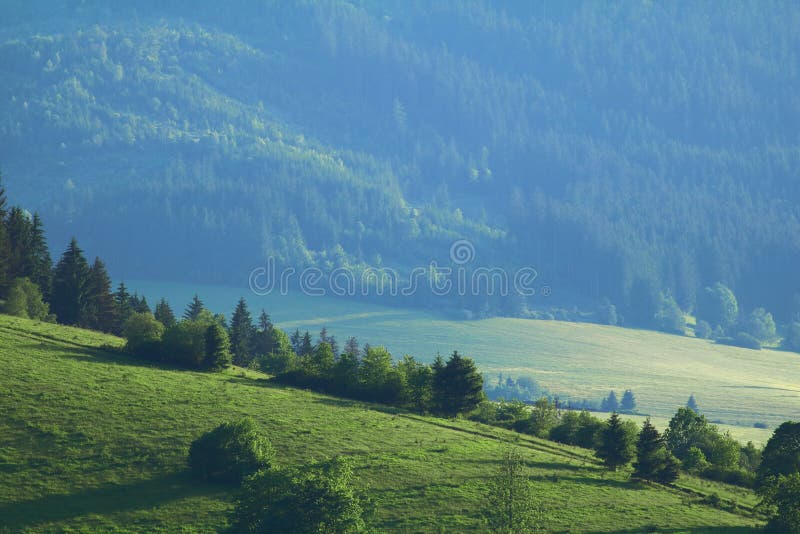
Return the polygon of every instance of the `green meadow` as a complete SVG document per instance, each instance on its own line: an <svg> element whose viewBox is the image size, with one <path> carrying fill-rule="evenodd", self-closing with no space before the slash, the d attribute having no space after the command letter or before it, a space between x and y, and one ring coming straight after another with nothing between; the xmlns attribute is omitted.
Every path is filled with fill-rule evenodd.
<svg viewBox="0 0 800 534"><path fill-rule="evenodd" d="M739 439L765 442L773 428L785 420L797 419L800 408L800 354L774 350L757 351L715 344L710 341L649 331L580 323L499 318L475 321L457 321L426 311L393 308L339 298L280 295L256 296L247 289L216 286L194 286L136 281L129 285L147 296L151 303L161 296L166 297L177 310L181 310L196 291L210 308L229 317L239 296L246 297L255 315L263 307L277 324L287 330L306 329L316 333L324 326L340 340L355 336L362 342L385 345L398 357L408 353L428 362L438 353L445 355L455 350L474 358L483 372L492 375L531 375L552 393L575 400L587 399L598 402L613 389L620 396L625 389L633 389L640 413L667 420L694 393L702 413ZM771 428L766 431L752 428L755 423L764 423Z"/></svg>
<svg viewBox="0 0 800 534"><path fill-rule="evenodd" d="M225 528L235 494L232 488L196 482L187 475L186 454L191 441L220 422L251 415L276 447L280 464L295 465L343 454L353 461L357 486L372 495L376 508L372 523L376 531L422 532L481 532L486 483L506 446L518 447L523 454L547 532L754 532L760 521L751 512L756 499L749 491L683 476L674 488L630 482L627 470L613 473L603 470L589 452L469 422L444 420L400 413L375 406L274 385L263 374L237 369L215 374L160 368L121 355L119 338L86 331L0 316L0 527L1 532L212 532ZM704 503L714 492L722 498L718 508Z"/></svg>

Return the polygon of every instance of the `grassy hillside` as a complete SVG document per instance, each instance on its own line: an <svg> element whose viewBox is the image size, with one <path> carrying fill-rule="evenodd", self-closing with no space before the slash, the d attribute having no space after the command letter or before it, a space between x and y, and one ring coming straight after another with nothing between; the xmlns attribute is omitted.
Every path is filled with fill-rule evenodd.
<svg viewBox="0 0 800 534"><path fill-rule="evenodd" d="M222 421L247 414L253 417L277 447L281 463L295 464L335 454L353 458L358 486L369 489L378 506L375 524L380 531L467 531L479 529L483 486L505 443L514 439L524 454L549 530L579 532L750 532L758 522L746 512L755 502L751 492L683 477L678 488L666 489L627 482L625 473L607 473L584 451L479 425L386 412L372 406L275 386L257 374L236 370L220 375L157 368L117 355L107 347L119 347L119 339L88 332L0 316L0 507L0 531L54 532L59 531L174 532L213 531L224 527L233 495L229 488L198 483L185 475L185 455L192 439ZM700 502L707 493L718 492L732 512L713 508Z"/></svg>
<svg viewBox="0 0 800 534"><path fill-rule="evenodd" d="M196 290L211 309L231 315L235 303L243 293L254 310L266 309L280 326L288 330L298 328L316 333L325 325L340 341L353 334L362 342L385 345L398 357L406 353L430 362L438 351L445 355L455 349L474 358L484 372L494 374L531 375L552 392L578 400L585 398L598 401L613 389L619 394L629 388L635 392L640 412L667 419L694 394L708 419L748 428L731 428L740 439L765 441L770 435L752 428L753 423L764 422L772 427L796 415L800 399L800 354L769 350L756 351L720 345L704 340L633 329L563 322L497 318L479 321L454 321L427 312L396 309L333 298L320 298L298 295L257 297L242 289L221 287L135 282L133 288L143 292L152 303L160 296L166 296L177 310L182 310Z"/></svg>

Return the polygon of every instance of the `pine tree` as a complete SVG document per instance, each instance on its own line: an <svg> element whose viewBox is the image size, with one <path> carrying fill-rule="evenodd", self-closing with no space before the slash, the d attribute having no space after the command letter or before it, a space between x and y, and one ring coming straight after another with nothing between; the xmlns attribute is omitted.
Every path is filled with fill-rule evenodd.
<svg viewBox="0 0 800 534"><path fill-rule="evenodd" d="M131 307L135 313L152 313L148 303L145 296L139 296L138 293L134 293L130 300Z"/></svg>
<svg viewBox="0 0 800 534"><path fill-rule="evenodd" d="M434 404L442 414L453 417L461 413L471 412L483 399L483 378L470 358L463 357L455 350L446 363L440 367L435 367L435 373L433 379L433 390ZM440 366L442 358L438 358Z"/></svg>
<svg viewBox="0 0 800 534"><path fill-rule="evenodd" d="M205 308L203 303L200 299L196 293L192 300L185 310L183 317L187 320L196 320L200 315L200 314Z"/></svg>
<svg viewBox="0 0 800 534"><path fill-rule="evenodd" d="M649 417L644 423L638 438L636 447L637 451L636 460L633 465L634 469L633 477L664 483L670 483L676 480L679 474L679 462L667 449L664 439L650 422Z"/></svg>
<svg viewBox="0 0 800 534"><path fill-rule="evenodd" d="M613 413L607 422L607 426L603 429L601 443L596 452L597 457L603 460L604 464L609 468L615 470L631 461L634 455L634 444L632 438L625 428L622 421L617 413Z"/></svg>
<svg viewBox="0 0 800 534"><path fill-rule="evenodd" d="M86 309L86 294L90 269L82 251L78 246L77 242L73 237L69 246L62 256L55 270L54 276L51 308L57 317L58 321L64 324L76 325L82 323L85 317Z"/></svg>
<svg viewBox="0 0 800 534"><path fill-rule="evenodd" d="M696 413L699 413L699 409L695 398L693 394L691 394L687 402L687 403L686 407L690 409Z"/></svg>
<svg viewBox="0 0 800 534"><path fill-rule="evenodd" d="M86 316L83 324L89 328L106 332L114 332L118 322L117 309L111 289L111 281L104 263L97 257L89 272L86 295Z"/></svg>
<svg viewBox="0 0 800 534"><path fill-rule="evenodd" d="M256 331L246 302L244 298L240 298L231 320L230 333L230 339L231 351L233 355L233 361L235 365L243 366L247 366L252 359L253 344Z"/></svg>
<svg viewBox="0 0 800 534"><path fill-rule="evenodd" d="M214 321L207 329L205 333L205 354L204 367L211 369L218 370L230 367L231 361L230 344L228 336L223 327L218 323Z"/></svg>
<svg viewBox="0 0 800 534"><path fill-rule="evenodd" d="M258 321L258 329L254 337L253 348L254 355L268 355L273 353L277 348L276 338L273 325L269 316L263 309Z"/></svg>
<svg viewBox="0 0 800 534"><path fill-rule="evenodd" d="M163 324L166 329L170 328L176 325L177 322L173 311L166 299L162 298L156 305L154 315L157 320Z"/></svg>
<svg viewBox="0 0 800 534"><path fill-rule="evenodd" d="M308 356L312 354L314 350L314 347L310 333L306 331L301 340L300 345L300 350L298 354L300 356Z"/></svg>
<svg viewBox="0 0 800 534"><path fill-rule="evenodd" d="M33 216L31 231L31 242L34 265L31 279L40 289L46 300L49 300L52 287L53 266L51 257L44 232L43 224L37 212Z"/></svg>
<svg viewBox="0 0 800 534"><path fill-rule="evenodd" d="M130 303L130 296L124 283L125 282L120 282L117 290L114 295L114 303L116 311L116 319L117 321L114 330L115 333L120 334L122 333L124 325L133 313L133 310Z"/></svg>
<svg viewBox="0 0 800 534"><path fill-rule="evenodd" d="M636 402L635 397L632 391L629 389L624 392L623 397L620 404L620 410L624 412L633 412L636 407Z"/></svg>
<svg viewBox="0 0 800 534"><path fill-rule="evenodd" d="M351 336L347 340L345 344L344 353L349 354L357 358L360 357L361 353L360 349L359 344L356 338Z"/></svg>
<svg viewBox="0 0 800 534"><path fill-rule="evenodd" d="M613 390L609 393L608 397L603 400L601 404L601 410L607 412L616 412L619 408L619 404L618 400L614 391Z"/></svg>
<svg viewBox="0 0 800 534"><path fill-rule="evenodd" d="M35 264L32 242L32 224L27 213L18 207L13 207L9 213L6 223L6 227L11 249L11 253L9 269L9 275L11 279L20 278L32 278Z"/></svg>
<svg viewBox="0 0 800 534"><path fill-rule="evenodd" d="M290 344L291 342L292 349L295 354L300 354L301 344L301 335L299 329L296 329L292 335L290 339Z"/></svg>
<svg viewBox="0 0 800 534"><path fill-rule="evenodd" d="M7 201L5 190L2 184L2 175L0 172L0 298L5 298L10 287L12 280L9 271L9 266L11 262L11 246L6 227Z"/></svg>

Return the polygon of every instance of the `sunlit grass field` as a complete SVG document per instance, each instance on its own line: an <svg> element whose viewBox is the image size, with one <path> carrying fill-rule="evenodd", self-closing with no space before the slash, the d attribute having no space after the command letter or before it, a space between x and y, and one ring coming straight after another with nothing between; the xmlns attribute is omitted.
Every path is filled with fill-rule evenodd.
<svg viewBox="0 0 800 534"><path fill-rule="evenodd" d="M262 307L271 313L274 321L287 330L306 329L316 333L324 326L341 340L353 335L363 342L386 345L396 357L407 353L429 362L438 353L445 355L456 349L474 358L486 374L531 375L551 392L576 400L587 399L598 402L613 389L620 396L625 389L633 389L641 413L667 419L694 394L702 412L711 420L737 426L731 433L744 440L766 441L770 433L753 428L753 423L766 423L771 429L784 421L800 417L800 354L771 350L756 351L715 344L709 341L648 331L579 323L500 318L476 321L456 321L425 311L392 308L337 298L296 295L255 296L246 289L215 286L193 286L136 281L130 284L132 288L145 294L151 302L163 295L180 311L196 291L210 308L229 317L240 295L248 299L255 316Z"/></svg>
<svg viewBox="0 0 800 534"><path fill-rule="evenodd" d="M357 485L371 495L377 506L373 522L376 531L435 532L481 531L486 483L504 448L511 442L523 453L548 532L751 532L758 523L748 512L756 500L749 491L686 477L674 489L628 482L626 472L608 473L585 451L476 424L395 413L373 406L276 386L257 373L238 370L214 374L159 368L120 355L112 349L122 342L115 337L0 316L0 532L212 532L225 528L235 489L196 482L186 474L185 460L191 440L225 420L250 414L275 445L280 463L296 465L334 455L347 455L354 463ZM719 493L726 511L702 503L704 496Z"/></svg>

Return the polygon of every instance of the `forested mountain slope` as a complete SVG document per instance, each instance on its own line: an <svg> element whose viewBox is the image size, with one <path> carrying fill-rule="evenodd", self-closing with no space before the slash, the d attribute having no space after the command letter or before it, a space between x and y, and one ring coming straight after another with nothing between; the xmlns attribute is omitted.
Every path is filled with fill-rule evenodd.
<svg viewBox="0 0 800 534"><path fill-rule="evenodd" d="M799 40L800 8L793 2L671 3L343 1L305 2L137 2L135 6L93 1L6 1L0 9L0 158L8 184L30 210L40 210L58 243L73 233L87 237L86 248L104 252L115 273L240 283L269 254L295 266L385 265L406 267L446 258L451 242L462 237L475 243L480 264L535 267L557 292L592 299L608 298L633 316L641 291L670 291L684 310L693 308L698 290L719 280L732 287L745 307L765 306L784 322L796 311L800 282L794 273L800 262Z"/></svg>

